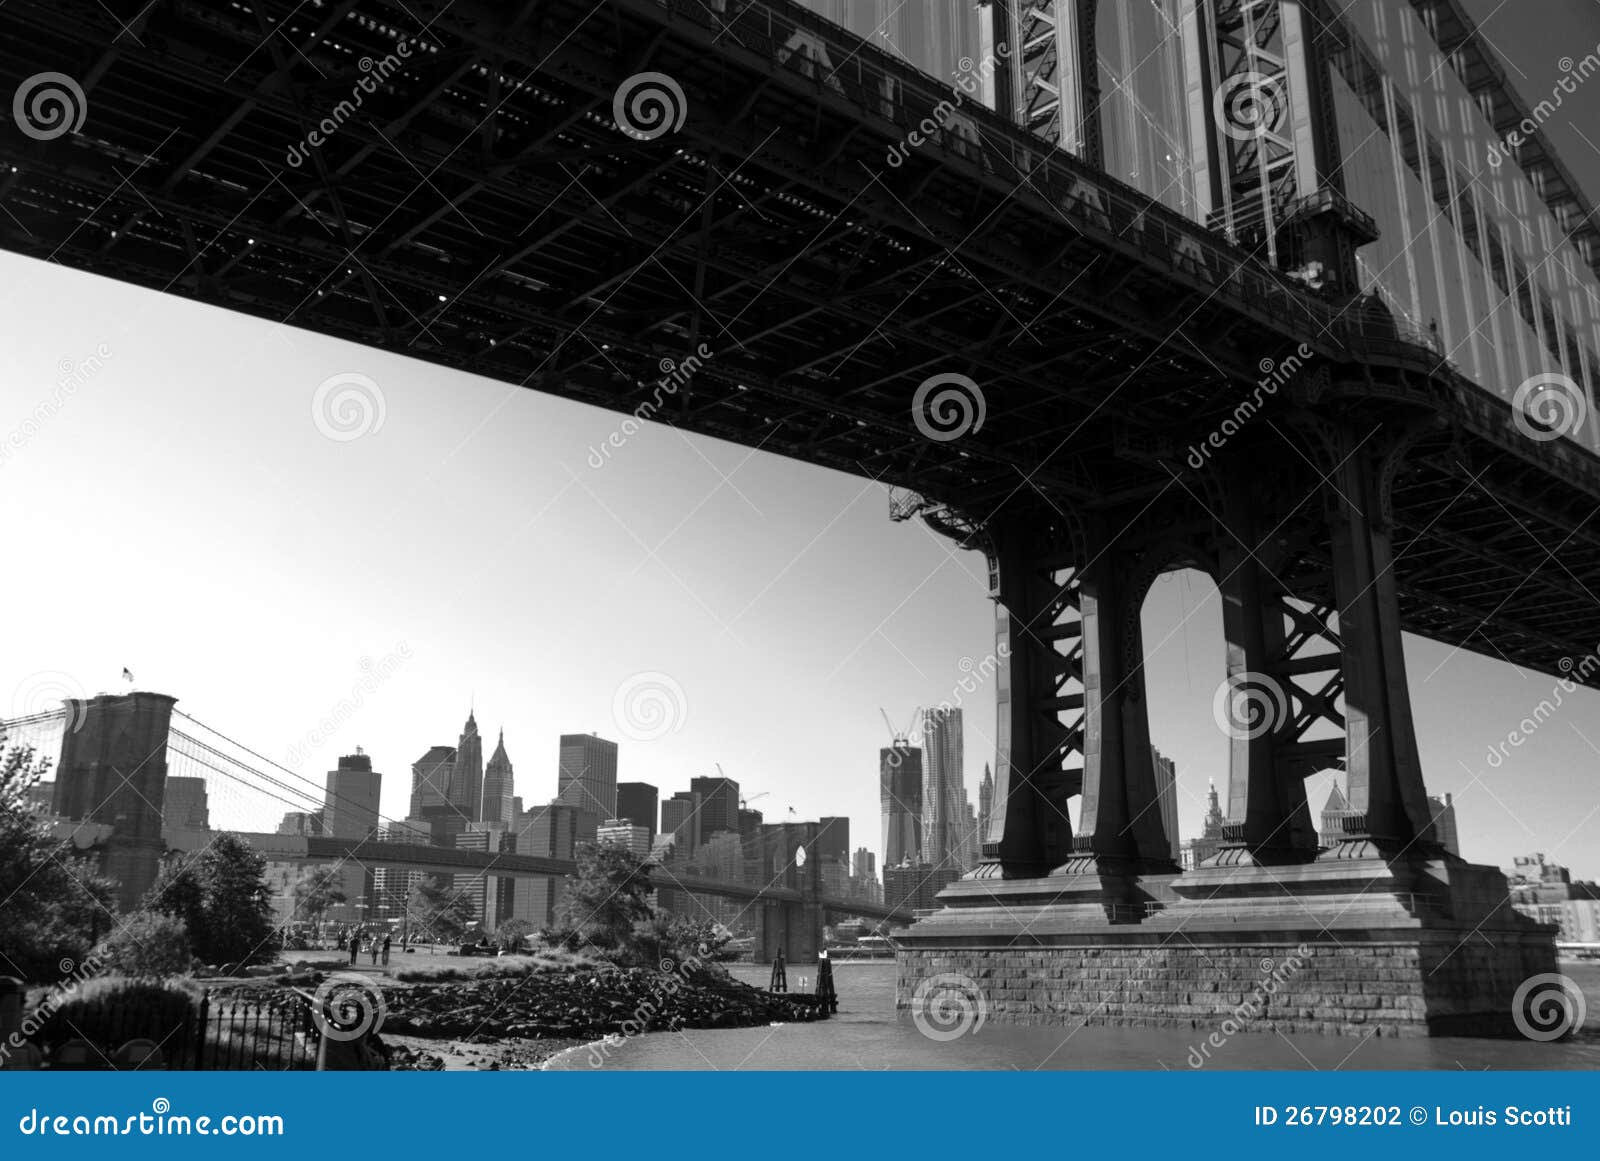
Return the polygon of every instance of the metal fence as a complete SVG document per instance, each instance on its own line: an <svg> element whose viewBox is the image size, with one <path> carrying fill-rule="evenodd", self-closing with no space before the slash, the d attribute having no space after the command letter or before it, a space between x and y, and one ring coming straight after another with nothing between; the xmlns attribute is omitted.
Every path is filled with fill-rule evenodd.
<svg viewBox="0 0 1600 1161"><path fill-rule="evenodd" d="M208 996L181 1009L130 1003L113 995L75 1004L46 1022L31 1040L43 1068L90 1070L312 1070L317 1066L321 1038L306 997L294 992L244 996Z"/></svg>

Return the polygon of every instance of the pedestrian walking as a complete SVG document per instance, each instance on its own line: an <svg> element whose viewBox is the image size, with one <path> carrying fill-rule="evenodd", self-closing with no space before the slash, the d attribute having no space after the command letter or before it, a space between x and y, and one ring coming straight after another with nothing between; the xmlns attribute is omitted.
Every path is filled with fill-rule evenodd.
<svg viewBox="0 0 1600 1161"><path fill-rule="evenodd" d="M389 964L392 938L390 934L386 934L382 943L382 962L385 967Z"/></svg>
<svg viewBox="0 0 1600 1161"><path fill-rule="evenodd" d="M360 946L360 935L359 931L352 931L349 942L349 962L351 966L356 965Z"/></svg>

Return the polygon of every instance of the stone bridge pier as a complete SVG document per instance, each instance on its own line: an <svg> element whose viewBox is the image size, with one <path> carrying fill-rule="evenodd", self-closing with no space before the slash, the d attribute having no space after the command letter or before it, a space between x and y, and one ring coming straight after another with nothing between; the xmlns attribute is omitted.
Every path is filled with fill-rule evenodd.
<svg viewBox="0 0 1600 1161"><path fill-rule="evenodd" d="M760 903L757 926L758 930L753 953L756 962L771 963L780 950L789 964L816 962L821 949L824 919L822 907L816 902L780 901Z"/></svg>
<svg viewBox="0 0 1600 1161"><path fill-rule="evenodd" d="M999 671L995 802L978 869L940 894L941 909L900 937L900 1003L907 1006L923 978L954 971L978 981L996 1018L1145 1024L1221 1021L1250 1004L1256 1028L1388 1035L1510 1032L1517 985L1555 967L1553 930L1513 911L1503 874L1444 852L1433 831L1413 724L1394 571L1389 486L1428 429L1397 425L1377 430L1366 420L1306 422L1292 448L1277 429L1243 433L1156 502L1085 512L1015 508L977 530L990 559ZM1175 866L1153 772L1139 612L1153 580L1180 566L1208 572L1221 592L1225 653L1218 658L1213 713L1229 744L1227 808L1221 849L1198 868ZM1350 810L1320 846L1306 802L1305 778L1343 764Z"/></svg>

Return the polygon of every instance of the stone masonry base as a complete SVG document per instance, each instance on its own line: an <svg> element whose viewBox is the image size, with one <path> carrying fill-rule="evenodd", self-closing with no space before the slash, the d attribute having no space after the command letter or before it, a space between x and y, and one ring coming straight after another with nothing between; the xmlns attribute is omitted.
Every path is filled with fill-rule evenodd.
<svg viewBox="0 0 1600 1161"><path fill-rule="evenodd" d="M1145 905L1132 907L1102 879L1090 883L1037 880L955 884L940 897L944 908L898 936L897 1006L904 1011L939 1002L981 1005L986 1019L1006 1022L1174 1027L1219 1031L1300 1032L1362 1036L1513 1035L1513 995L1529 977L1556 971L1553 929L1526 920L1492 897L1494 885L1478 868L1455 862L1424 867L1399 886L1434 888L1429 896L1395 890L1390 868L1368 867L1353 893L1349 869L1301 871L1287 883L1283 872L1202 872L1204 891L1194 892L1195 872L1182 881L1143 882ZM1270 874L1272 894L1258 893L1256 881ZM1098 913L1085 902L1100 898Z"/></svg>

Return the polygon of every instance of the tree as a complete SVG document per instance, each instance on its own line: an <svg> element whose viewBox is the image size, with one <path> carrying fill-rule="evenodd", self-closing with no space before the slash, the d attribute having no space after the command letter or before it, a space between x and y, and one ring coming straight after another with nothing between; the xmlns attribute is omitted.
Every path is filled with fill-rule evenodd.
<svg viewBox="0 0 1600 1161"><path fill-rule="evenodd" d="M322 920L328 910L347 901L347 897L340 883L337 868L322 868L297 884L294 890L296 915L303 915L312 921L314 936L320 937Z"/></svg>
<svg viewBox="0 0 1600 1161"><path fill-rule="evenodd" d="M0 973L19 973L29 981L52 982L74 971L99 937L115 923L115 886L65 840L55 840L45 822L28 806L28 792L48 770L48 760L36 760L33 747L5 747L5 731L0 727Z"/></svg>
<svg viewBox="0 0 1600 1161"><path fill-rule="evenodd" d="M415 884L408 900L408 908L418 924L435 938L448 943L459 942L476 918L472 900L463 893L455 889L450 879L443 876L424 876Z"/></svg>
<svg viewBox="0 0 1600 1161"><path fill-rule="evenodd" d="M613 844L583 844L577 851L577 875L568 877L558 914L558 924L568 933L566 942L584 944L604 950L628 948L637 923L651 919L653 912L648 899L651 887L645 861L627 848Z"/></svg>
<svg viewBox="0 0 1600 1161"><path fill-rule="evenodd" d="M185 920L193 953L208 964L249 964L265 962L273 957L270 897L265 881L265 859L246 842L232 833L222 832L198 855L169 861L146 897L145 907Z"/></svg>
<svg viewBox="0 0 1600 1161"><path fill-rule="evenodd" d="M521 950L528 935L535 930L532 922L519 918L511 918L502 923L495 932L496 943L506 952L513 952Z"/></svg>
<svg viewBox="0 0 1600 1161"><path fill-rule="evenodd" d="M190 974L193 959L187 926L183 920L173 915L142 910L132 915L95 948L95 961L108 969L130 977L152 977L167 978Z"/></svg>

